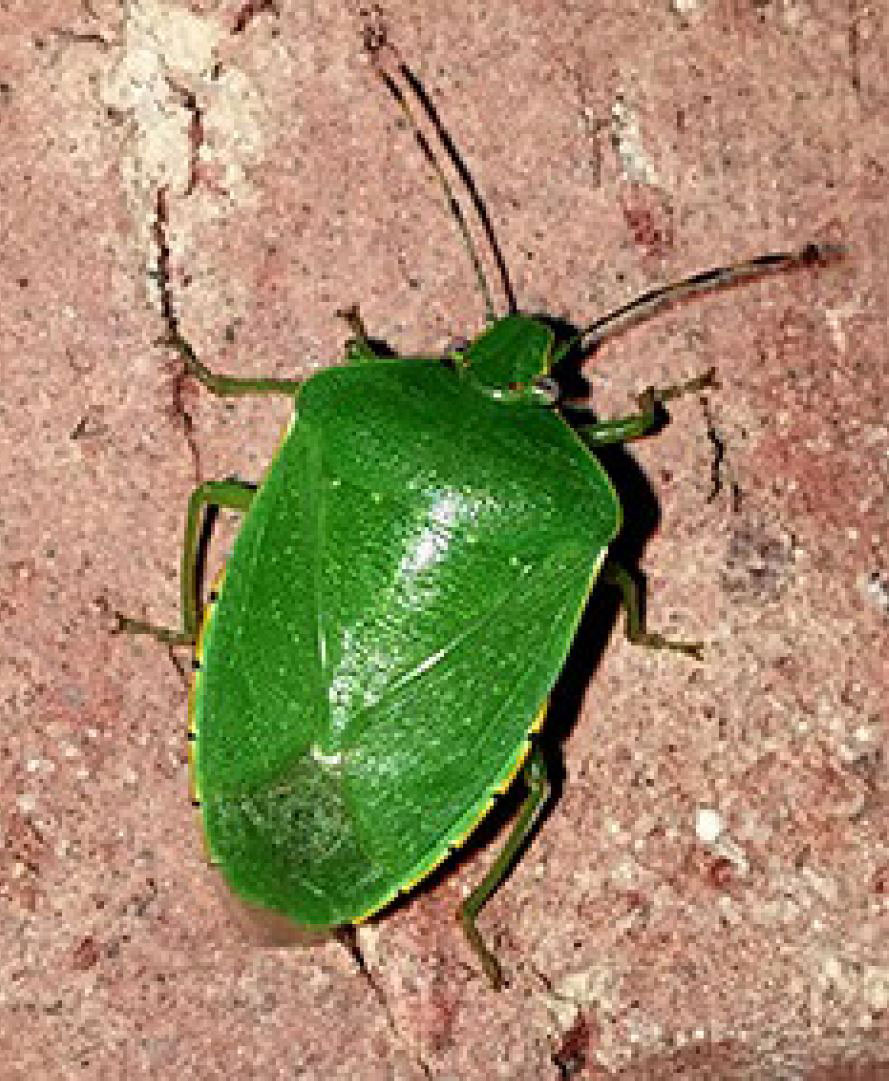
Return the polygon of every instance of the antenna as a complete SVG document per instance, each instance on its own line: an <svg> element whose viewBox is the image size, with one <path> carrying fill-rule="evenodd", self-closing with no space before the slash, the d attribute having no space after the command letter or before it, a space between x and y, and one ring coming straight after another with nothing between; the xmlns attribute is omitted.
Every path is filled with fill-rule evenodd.
<svg viewBox="0 0 889 1081"><path fill-rule="evenodd" d="M662 309L668 307L696 293L721 290L742 282L798 266L828 263L843 256L845 250L843 245L810 243L796 251L766 254L744 261L698 273L667 285L651 289L594 321L560 346L553 355L553 365L563 358L574 348L580 346L587 351L608 337Z"/></svg>
<svg viewBox="0 0 889 1081"><path fill-rule="evenodd" d="M510 314L518 309L501 250L497 243L486 207L468 170L443 124L438 113L418 78L403 61L395 48L386 39L384 30L366 27L364 42L376 73L398 105L407 121L424 156L434 171L459 230L463 244L469 256L485 306L486 319L490 324L496 320L493 298L483 270L482 263L464 215L453 189L396 77L400 77L420 104L471 199L496 263Z"/></svg>

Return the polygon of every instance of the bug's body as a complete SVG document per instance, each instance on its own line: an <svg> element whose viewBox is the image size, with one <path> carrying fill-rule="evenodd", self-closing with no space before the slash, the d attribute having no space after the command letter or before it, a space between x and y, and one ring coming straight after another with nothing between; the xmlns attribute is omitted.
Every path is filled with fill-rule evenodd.
<svg viewBox="0 0 889 1081"><path fill-rule="evenodd" d="M205 627L194 697L194 778L211 854L238 895L312 927L360 920L429 872L476 823L519 768L571 642L593 580L620 522L620 508L609 480L587 448L556 412L532 400L496 400L464 372L437 361L365 360L318 374L301 389L294 422L251 505L228 564L225 584Z"/></svg>
<svg viewBox="0 0 889 1081"><path fill-rule="evenodd" d="M359 921L422 878L468 834L522 765L528 792L501 853L458 911L465 932L494 987L502 985L501 967L476 930L476 917L533 828L548 793L545 758L529 746L598 573L622 592L630 640L699 657L700 645L645 632L632 576L605 556L622 520L615 490L588 448L639 438L656 425L657 404L713 385L714 372L639 395L639 412L612 420L578 419L571 428L559 412L553 367L633 321L684 297L779 269L830 260L840 249L816 244L719 268L650 290L557 343L546 322L519 314L501 261L509 313L498 319L463 213L403 94L375 58L377 70L403 110L449 201L484 295L489 327L448 360L377 357L355 309L344 313L356 333L344 366L326 370L307 381L217 374L202 363L179 331L169 291L165 191L158 192L159 281L170 344L180 350L187 372L216 395L284 394L296 401L295 418L258 491L241 481L208 481L196 487L189 502L181 566L181 628L173 629L119 616L119 628L195 649L197 668L190 701L192 777L210 854L236 895L253 905L285 914L302 927L327 928ZM246 513L218 599L207 607L200 634L199 547L204 509L216 506ZM437 115L407 67L398 66L440 134ZM473 198L495 255L499 255L481 203Z"/></svg>

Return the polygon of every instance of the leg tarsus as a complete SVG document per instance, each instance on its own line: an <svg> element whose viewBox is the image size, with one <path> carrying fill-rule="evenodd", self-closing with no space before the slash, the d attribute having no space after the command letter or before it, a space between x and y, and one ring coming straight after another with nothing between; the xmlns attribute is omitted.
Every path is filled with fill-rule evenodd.
<svg viewBox="0 0 889 1081"><path fill-rule="evenodd" d="M681 383L661 388L650 387L637 397L637 401L640 409L644 412L653 412L656 403L662 403L692 393L707 389L714 389L719 387L715 366L711 366L707 371Z"/></svg>
<svg viewBox="0 0 889 1081"><path fill-rule="evenodd" d="M682 653L701 661L704 642L688 642L670 639L660 634L647 631L644 626L639 596L639 588L632 575L622 566L610 560L605 563L602 572L602 581L619 589L626 614L625 634L628 639L634 644L656 649L667 649Z"/></svg>
<svg viewBox="0 0 889 1081"><path fill-rule="evenodd" d="M484 972L495 990L500 990L506 982L502 968L494 953L485 945L476 924L476 919L482 907L507 875L518 852L534 828L547 799L550 789L545 761L539 748L533 747L522 773L528 792L509 836L488 872L458 909L457 916L470 945L479 958Z"/></svg>
<svg viewBox="0 0 889 1081"><path fill-rule="evenodd" d="M130 618L115 609L112 613L117 625L112 628L111 633L116 635L122 633L151 636L161 643L171 646L194 646L195 638L186 631L178 631L148 622Z"/></svg>

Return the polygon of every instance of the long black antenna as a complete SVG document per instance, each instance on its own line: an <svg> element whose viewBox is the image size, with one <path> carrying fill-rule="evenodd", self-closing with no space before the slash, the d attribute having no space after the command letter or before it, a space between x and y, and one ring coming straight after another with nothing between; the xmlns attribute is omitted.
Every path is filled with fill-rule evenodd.
<svg viewBox="0 0 889 1081"><path fill-rule="evenodd" d="M518 310L516 299L504 258L496 237L485 203L463 159L457 150L450 135L443 125L438 112L418 78L402 61L399 68L406 81L410 86L433 125L450 159L470 197L494 259L506 298L508 309L511 314Z"/></svg>
<svg viewBox="0 0 889 1081"><path fill-rule="evenodd" d="M794 252L769 253L747 260L701 272L667 285L651 289L594 321L560 346L553 355L553 365L577 347L589 350L606 338L647 317L655 312L697 293L720 290L741 282L795 267L828 263L841 257L845 250L842 245L810 243Z"/></svg>
<svg viewBox="0 0 889 1081"><path fill-rule="evenodd" d="M419 103L470 197L495 261L510 314L518 310L515 297L501 250L497 242L487 210L473 179L442 122L439 114L418 78L405 63L381 30L367 28L365 32L365 47L372 60L375 71L398 105L410 126L421 150L437 177L470 259L484 302L487 322L494 322L496 315L493 300L478 251L473 241L465 216L448 179L393 72L401 79Z"/></svg>

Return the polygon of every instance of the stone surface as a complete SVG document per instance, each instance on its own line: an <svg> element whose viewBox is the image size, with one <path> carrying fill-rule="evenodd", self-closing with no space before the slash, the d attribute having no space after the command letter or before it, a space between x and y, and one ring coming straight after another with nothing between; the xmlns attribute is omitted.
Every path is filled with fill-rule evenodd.
<svg viewBox="0 0 889 1081"><path fill-rule="evenodd" d="M494 850L476 842L423 889L359 934L374 987L338 945L273 952L246 946L213 889L187 799L184 680L162 648L109 634L108 606L175 621L179 538L188 491L199 478L261 475L288 413L283 402L218 403L181 377L175 359L153 344L163 329L155 279L157 190L167 187L173 297L184 329L207 362L232 372L306 376L342 355L337 307L358 300L370 329L402 352L438 350L479 330L483 313L466 260L427 168L363 56L357 6L214 3L8 1L0 5L0 310L2 363L0 573L0 1077L17 1078L604 1078L876 1078L889 1076L889 848L885 751L889 622L887 293L889 60L885 5L776 2L596 3L388 4L379 19L427 89L486 200L522 306L583 322L653 284L736 257L827 238L849 245L845 264L784 275L686 304L606 344L585 369L602 413L623 413L638 390L718 366L722 390L675 404L669 427L616 462L628 501L627 552L641 548L652 624L707 641L706 664L634 649L614 632L608 599L588 621L556 697L549 734L565 767L564 786L529 851L480 920L512 974L508 991L489 992L451 917ZM717 443L723 448L722 491L710 499ZM486 843L507 820L504 811L481 834Z"/></svg>

